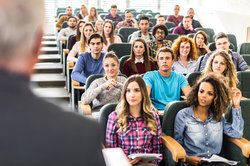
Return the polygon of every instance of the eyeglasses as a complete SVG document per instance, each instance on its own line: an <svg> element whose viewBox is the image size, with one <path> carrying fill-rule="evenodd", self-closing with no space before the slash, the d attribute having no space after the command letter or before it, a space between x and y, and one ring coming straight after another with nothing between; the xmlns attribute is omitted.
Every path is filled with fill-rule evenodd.
<svg viewBox="0 0 250 166"><path fill-rule="evenodd" d="M157 31L156 34L165 34L165 32L161 31L163 32Z"/></svg>

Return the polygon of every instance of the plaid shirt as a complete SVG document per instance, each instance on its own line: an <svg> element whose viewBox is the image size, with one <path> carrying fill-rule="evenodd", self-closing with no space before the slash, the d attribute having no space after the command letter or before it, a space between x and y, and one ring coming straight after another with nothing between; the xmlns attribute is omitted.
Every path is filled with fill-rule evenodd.
<svg viewBox="0 0 250 166"><path fill-rule="evenodd" d="M164 40L162 46L160 47L157 43L156 40L151 41L147 42L147 44L149 51L149 55L155 60L156 60L156 56L158 51L161 47L168 47L171 48L172 44L172 42L168 40Z"/></svg>
<svg viewBox="0 0 250 166"><path fill-rule="evenodd" d="M134 118L130 115L128 116L127 121L127 129L125 133L123 132L116 132L119 128L117 121L117 112L115 111L109 115L106 132L106 143L108 148L121 147L127 156L131 154L142 153L152 153L161 154L161 147L162 143L161 138L161 130L160 121L158 116L156 113L154 116L157 122L157 128L156 135L152 135L146 127L146 124L142 117ZM160 162L162 158L161 159L156 161L158 163Z"/></svg>

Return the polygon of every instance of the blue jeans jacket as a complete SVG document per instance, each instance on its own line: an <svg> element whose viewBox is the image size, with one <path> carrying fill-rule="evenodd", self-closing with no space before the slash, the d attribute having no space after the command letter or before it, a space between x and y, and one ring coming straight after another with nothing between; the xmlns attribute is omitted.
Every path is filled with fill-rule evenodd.
<svg viewBox="0 0 250 166"><path fill-rule="evenodd" d="M217 122L214 117L210 110L209 115L205 122L201 121L199 118L195 118L194 114L193 107L187 107L178 112L175 119L174 136L177 141L182 145L186 152L187 156L197 156L209 158L214 154L219 154L221 150L223 137L223 133L231 137L236 138L241 138L243 134L244 122L241 113L241 109L235 109L233 108L232 112L233 116L233 120L232 124L226 121L224 117L221 121Z"/></svg>

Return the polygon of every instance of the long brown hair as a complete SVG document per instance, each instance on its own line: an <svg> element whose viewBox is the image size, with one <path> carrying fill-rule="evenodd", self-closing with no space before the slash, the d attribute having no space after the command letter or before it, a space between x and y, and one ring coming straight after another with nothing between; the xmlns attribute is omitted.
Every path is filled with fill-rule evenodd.
<svg viewBox="0 0 250 166"><path fill-rule="evenodd" d="M80 41L81 35L79 28L81 23L85 24L85 21L81 20L80 20L77 25L76 36L76 41ZM81 28L82 28L82 27L81 26Z"/></svg>
<svg viewBox="0 0 250 166"><path fill-rule="evenodd" d="M223 113L226 113L228 106L229 108L230 103L230 99L229 88L226 84L225 81L225 77L220 74L214 73L210 73L206 75L205 75L199 79L199 80L192 88L190 92L187 97L186 101L188 105L192 106L196 109L199 104L198 98L198 94L201 83L205 82L209 83L213 86L214 90L214 98L212 104L210 105L210 109L214 116L216 120L216 121L220 121L222 118Z"/></svg>
<svg viewBox="0 0 250 166"><path fill-rule="evenodd" d="M82 28L81 39L81 53L85 52L85 46L88 45L88 42L84 34L84 31L85 27L90 26L92 27L93 31L94 34L94 27L92 23L88 22L87 23L86 22Z"/></svg>
<svg viewBox="0 0 250 166"><path fill-rule="evenodd" d="M137 73L138 73L138 71L135 64L135 54L133 50L133 48L136 42L140 42L143 43L144 48L145 50L143 54L143 56L145 67L146 72L149 71L151 71L151 67L150 62L149 53L147 45L144 39L140 38L137 38L137 39L133 41L131 48L131 52L130 57L128 60L130 60L131 64L131 68Z"/></svg>
<svg viewBox="0 0 250 166"><path fill-rule="evenodd" d="M83 18L88 15L88 11L86 6L83 4L80 6L83 7L87 10L84 11L87 13L82 13L82 11L81 9L79 14L81 15L82 19Z"/></svg>
<svg viewBox="0 0 250 166"><path fill-rule="evenodd" d="M157 127L156 119L154 117L154 113L151 108L151 101L150 101L146 86L145 82L144 81L141 76L137 75L133 75L129 77L125 83L122 91L121 100L119 104L117 105L116 110L118 111L117 120L118 118L117 122L119 127L118 131L126 132L127 128L127 118L130 113L129 110L129 104L126 99L127 88L130 83L133 82L137 82L140 88L142 95L141 115L143 119L146 123L146 125L149 130L151 134L156 135Z"/></svg>
<svg viewBox="0 0 250 166"><path fill-rule="evenodd" d="M203 31L199 31L194 35L193 39L196 47L198 57L199 56L201 56L206 54L207 52L205 48L200 48L197 46L196 39L199 34L201 34L204 38L204 44L208 45L209 41L208 43L208 39L206 33Z"/></svg>
<svg viewBox="0 0 250 166"><path fill-rule="evenodd" d="M110 44L114 43L114 25L112 20L106 19L103 24L103 29L102 34L105 46L106 44L107 46L107 40L104 33L104 27L106 23L110 23L111 25L111 29L112 27L110 34L109 33L110 40Z"/></svg>
<svg viewBox="0 0 250 166"><path fill-rule="evenodd" d="M91 7L90 10L88 20L89 18L89 22L95 21L95 18L97 21L98 17L98 13L96 8L95 7ZM95 14L93 17L91 14L91 10L94 9L95 10Z"/></svg>

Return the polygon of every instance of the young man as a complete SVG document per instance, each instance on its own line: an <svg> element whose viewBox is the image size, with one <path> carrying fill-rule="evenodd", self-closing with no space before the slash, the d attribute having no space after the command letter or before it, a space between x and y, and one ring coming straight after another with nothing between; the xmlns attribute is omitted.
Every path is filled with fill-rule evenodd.
<svg viewBox="0 0 250 166"><path fill-rule="evenodd" d="M116 5L112 5L110 10L110 14L108 14L105 18L105 19L109 19L113 21L119 21L117 22L123 21L123 18L119 15L117 13L118 9L117 11L117 6Z"/></svg>
<svg viewBox="0 0 250 166"><path fill-rule="evenodd" d="M166 105L170 102L172 101L176 101L180 100L181 89L186 96L190 92L190 87L185 77L180 73L176 73L171 71L173 63L174 63L174 55L171 49L167 47L164 47L159 50L157 54L157 61L159 68L159 70L155 71L151 71L146 73L143 78L147 86L148 93L152 102L152 103L156 109L160 111L164 110Z"/></svg>
<svg viewBox="0 0 250 166"><path fill-rule="evenodd" d="M72 8L73 7L69 6L67 7L65 13L66 11L66 16L61 16L58 21L56 25L57 29L61 29L62 23L66 21L67 21L69 16L72 16Z"/></svg>
<svg viewBox="0 0 250 166"><path fill-rule="evenodd" d="M157 53L158 50L163 47L169 47L169 49L172 45L172 43L171 41L163 40L167 37L168 33L168 30L166 26L164 25L155 25L152 29L153 37L154 35L155 40L148 42L147 41L147 45L149 50L149 55L154 59L152 60L157 61L156 57Z"/></svg>
<svg viewBox="0 0 250 166"><path fill-rule="evenodd" d="M179 15L180 7L179 5L175 5L174 11L174 15L171 15L167 17L167 22L173 22L177 27L182 20L183 20L183 16L181 15Z"/></svg>
<svg viewBox="0 0 250 166"><path fill-rule="evenodd" d="M119 22L116 26L115 33L118 33L118 30L122 27L133 27L138 28L138 24L137 22L133 17L133 15L131 11L127 10L126 12L125 10L125 20L121 22Z"/></svg>
<svg viewBox="0 0 250 166"><path fill-rule="evenodd" d="M192 18L189 16L185 16L183 19L183 25L177 26L174 30L173 32L174 34L185 35L192 33L196 33L198 31L194 30L194 29L192 25Z"/></svg>
<svg viewBox="0 0 250 166"><path fill-rule="evenodd" d="M154 39L153 35L149 32L149 17L145 15L142 15L139 20L139 28L140 30L133 33L131 37L130 42L131 43L137 38L139 37L144 39L147 42L153 40L154 40Z"/></svg>
<svg viewBox="0 0 250 166"><path fill-rule="evenodd" d="M156 25L166 25L166 21L165 16L161 15L160 14L157 18Z"/></svg>
<svg viewBox="0 0 250 166"><path fill-rule="evenodd" d="M0 165L7 166L23 165L28 166L51 166L86 165L90 166L105 165L102 155L101 141L101 137L98 124L93 121L78 115L69 111L65 111L61 108L36 96L30 88L30 79L31 75L34 71L34 66L38 60L37 60L40 50L43 33L44 13L44 0L12 0L10 1L0 1L0 34L1 38L0 43L0 106L0 128L1 132L0 143Z"/></svg>
<svg viewBox="0 0 250 166"><path fill-rule="evenodd" d="M68 27L67 28L63 28L58 34L58 36L57 40L61 41L62 40L68 40L68 38L71 34L72 35L76 34L76 29L77 21L76 17L72 16L69 16L67 22Z"/></svg>
<svg viewBox="0 0 250 166"><path fill-rule="evenodd" d="M230 43L228 37L225 33L221 32L217 34L215 38L215 42L216 50L222 50L226 51L230 55L232 59L234 64L237 71L249 71L250 69L246 62L240 54L236 52L234 52L229 49ZM201 63L200 71L202 71L205 67L206 63L208 59L215 51L214 51L207 53L204 57Z"/></svg>
<svg viewBox="0 0 250 166"><path fill-rule="evenodd" d="M104 52L101 52L103 47L103 37L96 33L91 35L89 41L88 39L88 44L90 48L91 52L86 52L82 54L80 54L77 62L75 66L71 75L72 79L79 82L84 85L88 76L92 75L93 74L100 74L104 73L104 69L102 67L102 63L104 55Z"/></svg>
<svg viewBox="0 0 250 166"><path fill-rule="evenodd" d="M187 15L192 19L192 26L194 29L197 28L202 27L202 26L199 21L194 19L194 15L195 13L193 8L189 8L188 13L187 11ZM183 21L179 24L183 26Z"/></svg>

